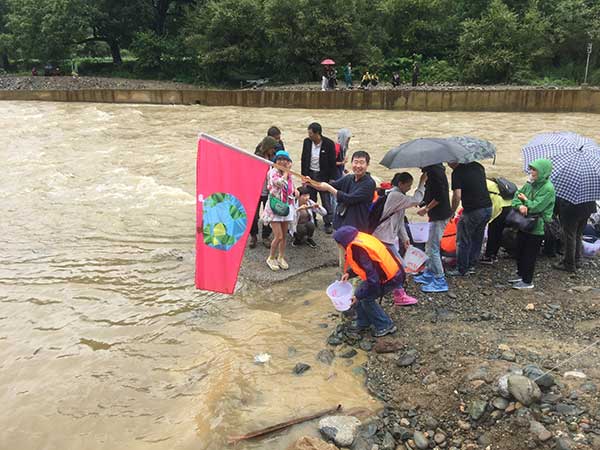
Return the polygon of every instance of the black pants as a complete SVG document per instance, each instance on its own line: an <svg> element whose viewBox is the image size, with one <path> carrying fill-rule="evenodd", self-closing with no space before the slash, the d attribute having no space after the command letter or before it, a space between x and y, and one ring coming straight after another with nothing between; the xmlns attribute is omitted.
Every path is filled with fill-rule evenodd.
<svg viewBox="0 0 600 450"><path fill-rule="evenodd" d="M535 268L535 264L540 250L543 239L542 235L536 235L519 231L517 237L517 272L524 282L528 284L532 282Z"/></svg>
<svg viewBox="0 0 600 450"><path fill-rule="evenodd" d="M324 222L326 226L331 226L333 218L333 206L330 192L318 191L310 185L307 185L310 191L310 199L316 202L317 200L317 194L318 192L321 199L322 206L326 209L327 213L324 217ZM310 176L313 180L322 181L330 181L328 180L322 180L319 176L319 172L310 171ZM316 213L313 213L313 216L316 220Z"/></svg>
<svg viewBox="0 0 600 450"><path fill-rule="evenodd" d="M575 270L581 259L582 251L582 241L583 233L589 217L572 215L566 216L561 217L561 223L563 232L564 250L563 265L569 270Z"/></svg>
<svg viewBox="0 0 600 450"><path fill-rule="evenodd" d="M294 234L294 238L298 241L302 242L307 238L312 238L314 234L315 230L315 224L310 221L309 222L298 224L296 229L296 233Z"/></svg>
<svg viewBox="0 0 600 450"><path fill-rule="evenodd" d="M252 224L250 233L252 237L258 235L258 221L259 221L261 205L265 207L268 200L268 196L261 196L258 204L256 210ZM272 231L270 226L267 224L263 224L262 228L262 232L261 234L263 239L267 239L271 234Z"/></svg>
<svg viewBox="0 0 600 450"><path fill-rule="evenodd" d="M501 245L503 233L505 226L505 220L511 208L510 206L502 208L502 213L489 223L488 228L488 238L485 251L485 256L489 258L496 257L499 251Z"/></svg>

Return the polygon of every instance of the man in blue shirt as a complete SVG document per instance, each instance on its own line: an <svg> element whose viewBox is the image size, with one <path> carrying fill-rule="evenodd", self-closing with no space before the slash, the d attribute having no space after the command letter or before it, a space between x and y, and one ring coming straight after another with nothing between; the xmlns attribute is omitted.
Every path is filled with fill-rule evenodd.
<svg viewBox="0 0 600 450"><path fill-rule="evenodd" d="M370 158L369 154L364 151L357 151L352 156L351 162L352 174L349 174L331 183L322 182L317 184L311 183L315 189L328 192L335 196L338 204L335 213L332 227L336 230L343 226L352 226L360 231L367 232L368 224L369 209L373 201L376 184L367 171L369 166ZM304 177L303 179L306 183L311 181L310 177Z"/></svg>

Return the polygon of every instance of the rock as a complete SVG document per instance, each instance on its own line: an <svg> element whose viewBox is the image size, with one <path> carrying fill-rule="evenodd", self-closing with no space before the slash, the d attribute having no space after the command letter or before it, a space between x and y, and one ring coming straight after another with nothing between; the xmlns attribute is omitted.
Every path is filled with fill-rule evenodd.
<svg viewBox="0 0 600 450"><path fill-rule="evenodd" d="M447 440L445 434L438 432L434 434L434 440L437 445L440 445Z"/></svg>
<svg viewBox="0 0 600 450"><path fill-rule="evenodd" d="M535 310L535 305L532 303L528 303L530 304L527 304L525 309L529 311L531 311Z"/></svg>
<svg viewBox="0 0 600 450"><path fill-rule="evenodd" d="M492 404L496 409L500 410L504 410L508 407L509 403L508 400L502 397L497 397L493 400Z"/></svg>
<svg viewBox="0 0 600 450"><path fill-rule="evenodd" d="M471 403L471 404L469 408L469 415L472 419L476 421L480 419L483 415L485 412L488 403L482 400L476 400Z"/></svg>
<svg viewBox="0 0 600 450"><path fill-rule="evenodd" d="M297 353L297 349L294 347L290 346L289 348L288 346L288 357L292 357L296 355Z"/></svg>
<svg viewBox="0 0 600 450"><path fill-rule="evenodd" d="M576 286L572 288L575 292L581 293L585 293L594 289L593 286Z"/></svg>
<svg viewBox="0 0 600 450"><path fill-rule="evenodd" d="M409 439L412 435L409 429L401 426L397 424L396 423L393 427L392 432L393 437L398 440L405 441Z"/></svg>
<svg viewBox="0 0 600 450"><path fill-rule="evenodd" d="M388 432L386 432L383 439L381 446L380 445L381 450L394 450L396 446L396 443L393 436Z"/></svg>
<svg viewBox="0 0 600 450"><path fill-rule="evenodd" d="M325 364L330 365L335 357L334 353L330 350L326 349L319 351L316 357L317 360Z"/></svg>
<svg viewBox="0 0 600 450"><path fill-rule="evenodd" d="M455 300L456 299L458 298L457 295L451 292L448 292L447 296L451 299Z"/></svg>
<svg viewBox="0 0 600 450"><path fill-rule="evenodd" d="M434 371L423 378L422 383L425 385L429 385L437 383L439 381L439 377L438 376Z"/></svg>
<svg viewBox="0 0 600 450"><path fill-rule="evenodd" d="M326 442L318 438L314 437L304 436L288 447L287 446L287 450L338 450L338 447L332 444Z"/></svg>
<svg viewBox="0 0 600 450"><path fill-rule="evenodd" d="M551 374L545 372L538 367L533 365L527 365L523 370L523 374L530 379L535 382L538 386L542 387L549 388L555 384L555 380Z"/></svg>
<svg viewBox="0 0 600 450"><path fill-rule="evenodd" d="M493 442L492 437L487 433L483 433L485 434L480 435L477 440L478 444L483 448L488 448Z"/></svg>
<svg viewBox="0 0 600 450"><path fill-rule="evenodd" d="M353 357L357 355L357 351L355 349L351 349L339 355L340 358L348 359Z"/></svg>
<svg viewBox="0 0 600 450"><path fill-rule="evenodd" d="M543 403L554 404L558 402L562 397L562 395L558 393L549 392L542 395L542 399L541 400Z"/></svg>
<svg viewBox="0 0 600 450"><path fill-rule="evenodd" d="M569 439L565 437L561 437L556 440L556 450L572 450L574 446L574 443Z"/></svg>
<svg viewBox="0 0 600 450"><path fill-rule="evenodd" d="M507 382L509 393L517 399L521 403L526 406L528 406L535 402L538 402L541 398L541 392L538 386L533 381L526 377L521 375L509 375Z"/></svg>
<svg viewBox="0 0 600 450"><path fill-rule="evenodd" d="M516 360L516 355L512 352L506 351L501 354L501 359L511 362L517 361Z"/></svg>
<svg viewBox="0 0 600 450"><path fill-rule="evenodd" d="M421 419L427 428L428 429L434 429L438 428L439 424L439 422L434 418L428 415L426 415L421 417Z"/></svg>
<svg viewBox="0 0 600 450"><path fill-rule="evenodd" d="M407 427L410 426L410 421L408 419L404 418L403 417L400 421L400 425Z"/></svg>
<svg viewBox="0 0 600 450"><path fill-rule="evenodd" d="M358 435L355 439L353 444L352 445L352 450L370 450L374 447L374 443L372 439L369 439L364 437L360 435Z"/></svg>
<svg viewBox="0 0 600 450"><path fill-rule="evenodd" d="M328 328L329 325L326 323L321 323L317 325L319 326L317 327L324 329Z"/></svg>
<svg viewBox="0 0 600 450"><path fill-rule="evenodd" d="M352 369L353 376L354 375L358 377L366 378L367 374L366 370L362 367L356 367Z"/></svg>
<svg viewBox="0 0 600 450"><path fill-rule="evenodd" d="M380 340L374 345L373 350L377 353L391 353L396 352L402 349L403 347L402 343L398 340Z"/></svg>
<svg viewBox="0 0 600 450"><path fill-rule="evenodd" d="M329 345L336 346L341 345L343 342L341 338L335 334L333 334L328 337L327 342Z"/></svg>
<svg viewBox="0 0 600 450"><path fill-rule="evenodd" d="M471 425L467 422L466 421L458 420L457 423L459 428L462 430L466 431L471 429Z"/></svg>
<svg viewBox="0 0 600 450"><path fill-rule="evenodd" d="M293 373L297 375L300 375L310 369L311 367L310 365L303 363L297 363L293 370Z"/></svg>
<svg viewBox="0 0 600 450"><path fill-rule="evenodd" d="M335 442L335 444L341 447L347 447L351 446L356 436L361 423L357 418L350 416L328 416L319 420L319 429L322 434Z"/></svg>
<svg viewBox="0 0 600 450"><path fill-rule="evenodd" d="M363 423L359 429L359 435L364 437L368 439L372 437L377 433L378 429L378 424L376 420L372 420L372 421L365 423Z"/></svg>
<svg viewBox="0 0 600 450"><path fill-rule="evenodd" d="M413 439L417 448L421 450L424 450L429 448L429 441L425 435L420 431L415 431L413 435Z"/></svg>
<svg viewBox="0 0 600 450"><path fill-rule="evenodd" d="M418 354L417 350L413 349L411 349L404 353L397 362L398 367L406 367L410 366L417 360Z"/></svg>
<svg viewBox="0 0 600 450"><path fill-rule="evenodd" d="M565 403L558 403L556 406L555 410L557 414L564 416L574 416L578 415L578 409L576 406Z"/></svg>
<svg viewBox="0 0 600 450"><path fill-rule="evenodd" d="M506 408L505 407L505 411L508 415L516 410L516 406L514 402L510 402Z"/></svg>
<svg viewBox="0 0 600 450"><path fill-rule="evenodd" d="M552 434L540 423L534 420L530 420L530 433L534 434L540 442L544 442L552 438Z"/></svg>
<svg viewBox="0 0 600 450"><path fill-rule="evenodd" d="M588 382L581 385L580 388L583 392L593 393L597 392L598 388L597 388L596 384L595 384L591 382Z"/></svg>
<svg viewBox="0 0 600 450"><path fill-rule="evenodd" d="M469 381L482 380L488 382L489 382L490 378L489 371L488 367L480 367L470 372L466 375L466 380Z"/></svg>
<svg viewBox="0 0 600 450"><path fill-rule="evenodd" d="M363 339L360 343L359 346L360 349L367 352L371 351L373 347L373 345L370 341L366 340Z"/></svg>
<svg viewBox="0 0 600 450"><path fill-rule="evenodd" d="M575 378L584 379L588 377L583 373L583 372L579 371L566 371L563 376L566 378Z"/></svg>
<svg viewBox="0 0 600 450"><path fill-rule="evenodd" d="M510 398L510 394L508 390L508 380L509 374L506 374L501 376L498 380L497 385L498 392L502 397L506 398Z"/></svg>

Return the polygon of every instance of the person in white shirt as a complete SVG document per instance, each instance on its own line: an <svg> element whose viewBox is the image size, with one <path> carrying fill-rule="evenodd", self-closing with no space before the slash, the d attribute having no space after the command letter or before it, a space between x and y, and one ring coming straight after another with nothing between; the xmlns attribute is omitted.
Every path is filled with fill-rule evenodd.
<svg viewBox="0 0 600 450"><path fill-rule="evenodd" d="M407 172L395 174L392 180L393 188L388 192L381 218L380 223L374 231L372 235L376 237L398 256L398 251L395 246L395 241L398 237L401 253L411 244L406 229L404 222L405 213L406 209L419 205L423 201L425 190L425 183L427 179L427 174L423 173L420 178L418 187L412 196L406 195L408 191L412 188L413 178L411 174Z"/></svg>

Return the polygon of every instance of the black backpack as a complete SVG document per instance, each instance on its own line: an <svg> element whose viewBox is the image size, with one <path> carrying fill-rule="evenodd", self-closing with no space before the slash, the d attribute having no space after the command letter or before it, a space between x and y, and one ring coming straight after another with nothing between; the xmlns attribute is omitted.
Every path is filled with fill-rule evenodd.
<svg viewBox="0 0 600 450"><path fill-rule="evenodd" d="M506 200L510 200L514 198L514 196L518 189L516 184L505 178L501 177L498 177L490 179L497 184L499 191L500 196Z"/></svg>
<svg viewBox="0 0 600 450"><path fill-rule="evenodd" d="M380 194L376 201L372 203L369 209L368 220L368 224L367 233L372 234L379 225L384 221L390 218L393 214L387 217L382 220L382 216L386 200L387 200L387 194Z"/></svg>

